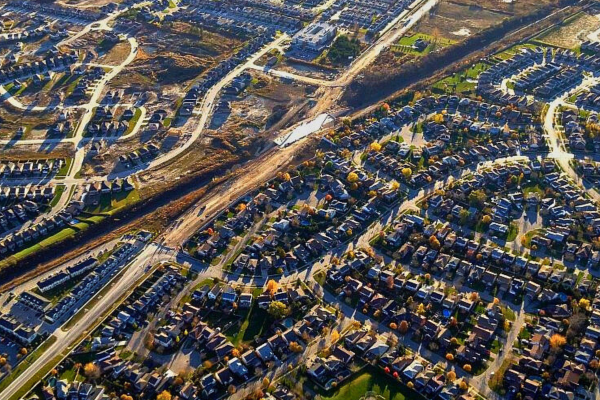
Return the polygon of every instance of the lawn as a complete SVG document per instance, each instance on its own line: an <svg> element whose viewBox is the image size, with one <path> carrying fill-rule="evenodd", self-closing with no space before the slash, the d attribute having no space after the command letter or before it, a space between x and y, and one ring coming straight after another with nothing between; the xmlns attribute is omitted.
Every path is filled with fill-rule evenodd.
<svg viewBox="0 0 600 400"><path fill-rule="evenodd" d="M411 36L406 36L401 38L395 46L392 46L392 50L399 51L404 53L408 53L420 55L424 55L429 53L434 50L440 48L444 48L452 45L456 43L456 41L450 39L444 38L435 38L429 35L421 33L418 33ZM423 51L419 51L413 48L412 47L418 39L422 39L428 42L427 47Z"/></svg>
<svg viewBox="0 0 600 400"><path fill-rule="evenodd" d="M97 214L105 213L111 215L123 208L136 202L140 199L138 190L133 190L128 192L122 192L114 194L102 194L98 206L88 208L86 211L90 213Z"/></svg>
<svg viewBox="0 0 600 400"><path fill-rule="evenodd" d="M528 184L523 186L522 185L522 189L524 196L526 196L530 193L537 193L541 196L545 195L544 194L544 191L540 186L539 184Z"/></svg>
<svg viewBox="0 0 600 400"><path fill-rule="evenodd" d="M62 178L66 177L70 170L72 163L73 159L71 158L66 158L65 161L64 165L61 167L57 173L56 177L58 178Z"/></svg>
<svg viewBox="0 0 600 400"><path fill-rule="evenodd" d="M60 200L61 197L66 187L63 185L57 185L55 190L55 194L49 205L52 207L56 206Z"/></svg>
<svg viewBox="0 0 600 400"><path fill-rule="evenodd" d="M1 261L0 262L0 270L9 267L30 256L42 250L46 247L49 247L68 239L74 237L77 232L74 228L65 228L59 232L42 240L38 243L22 250L7 258Z"/></svg>
<svg viewBox="0 0 600 400"><path fill-rule="evenodd" d="M516 315L514 311L509 307L503 307L502 310L503 315L507 320L511 321L515 321L516 319Z"/></svg>
<svg viewBox="0 0 600 400"><path fill-rule="evenodd" d="M234 344L242 342L250 342L254 340L255 336L259 336L265 332L269 328L271 319L266 310L264 310L258 307L252 307L239 329L239 333L234 336Z"/></svg>
<svg viewBox="0 0 600 400"><path fill-rule="evenodd" d="M495 339L492 343L492 345L490 351L495 354L498 354L501 346L501 344L498 339Z"/></svg>
<svg viewBox="0 0 600 400"><path fill-rule="evenodd" d="M531 334L527 328L523 327L519 333L518 336L520 339L524 339L526 340L530 339L531 335Z"/></svg>
<svg viewBox="0 0 600 400"><path fill-rule="evenodd" d="M89 224L97 224L103 221L106 217L101 215L97 215L87 218L78 218L78 220Z"/></svg>
<svg viewBox="0 0 600 400"><path fill-rule="evenodd" d="M129 135L133 131L137 124L142 114L141 109L137 108L135 109L134 116L129 120L129 124L123 136L125 136Z"/></svg>
<svg viewBox="0 0 600 400"><path fill-rule="evenodd" d="M506 240L507 242L511 242L515 240L517 236L519 231L517 226L513 223L512 222L509 226L509 228Z"/></svg>
<svg viewBox="0 0 600 400"><path fill-rule="evenodd" d="M469 94L475 89L476 85L475 79L477 79L478 75L489 68L489 66L482 62L476 64L465 70L447 77L433 84L432 88L437 90L439 92L460 94L459 93Z"/></svg>
<svg viewBox="0 0 600 400"><path fill-rule="evenodd" d="M321 394L322 400L359 400L368 392L373 392L386 400L423 399L423 397L416 392L411 390L391 377L373 367L368 367L354 377L348 382L343 384L332 395Z"/></svg>

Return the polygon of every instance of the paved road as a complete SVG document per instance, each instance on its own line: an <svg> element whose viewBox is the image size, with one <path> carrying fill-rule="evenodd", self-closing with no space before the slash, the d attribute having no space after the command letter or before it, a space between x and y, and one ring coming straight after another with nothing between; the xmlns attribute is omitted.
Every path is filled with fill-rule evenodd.
<svg viewBox="0 0 600 400"><path fill-rule="evenodd" d="M546 132L550 149L549 157L555 159L558 164L569 177L580 186L584 188L590 197L597 202L600 202L600 194L594 186L582 180L578 173L570 163L574 159L574 155L567 150L560 132L556 127L557 110L561 107L570 107L565 101L571 94L581 90L586 90L600 82L600 78L590 77L586 77L580 85L552 101L548 105L548 109L544 119L544 129Z"/></svg>
<svg viewBox="0 0 600 400"><path fill-rule="evenodd" d="M121 296L134 286L135 282L139 280L144 274L144 268L147 264L170 260L172 255L160 252L160 247L152 243L145 248L139 256L126 268L126 272L114 285L112 289L106 296L99 299L97 303L90 308L68 331L57 329L54 333L58 340L53 344L22 372L2 393L2 399L9 399L19 390L27 385L32 378L41 370L50 363L52 359L73 345L77 344L77 340L82 334L90 332L104 312L118 303Z"/></svg>

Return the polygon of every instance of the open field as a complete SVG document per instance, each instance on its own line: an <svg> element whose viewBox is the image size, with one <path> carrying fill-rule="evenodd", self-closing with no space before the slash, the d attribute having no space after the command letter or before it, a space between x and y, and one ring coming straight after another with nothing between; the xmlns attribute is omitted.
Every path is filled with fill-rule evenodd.
<svg viewBox="0 0 600 400"><path fill-rule="evenodd" d="M462 2L443 2L437 7L437 11L431 16L424 18L418 26L418 31L422 32L430 36L458 41L499 23L505 18L509 16L505 14L475 5L469 5Z"/></svg>
<svg viewBox="0 0 600 400"><path fill-rule="evenodd" d="M398 41L397 46L392 47L392 51L399 51L405 53L417 55L425 55L432 51L450 46L456 42L455 40L438 37L433 37L433 36L421 33L417 33L403 37ZM419 51L412 48L412 47L418 39L426 40L429 44L423 51Z"/></svg>
<svg viewBox="0 0 600 400"><path fill-rule="evenodd" d="M138 38L140 45L140 50L134 62L112 81L112 86L118 87L122 86L140 89L150 89L156 84L169 86L170 85L185 86L186 82L197 77L242 45L240 40L227 37L203 30L186 23L177 22L161 29L149 27Z"/></svg>
<svg viewBox="0 0 600 400"><path fill-rule="evenodd" d="M100 201L98 205L91 207L85 210L92 214L104 214L111 215L123 208L131 205L140 200L139 192L136 190L132 190L134 191L117 193L113 195L109 194L104 194L100 196Z"/></svg>
<svg viewBox="0 0 600 400"><path fill-rule="evenodd" d="M128 42L120 42L110 47L104 52L98 54L98 63L109 65L117 65L121 63L129 54L130 50L130 46Z"/></svg>
<svg viewBox="0 0 600 400"><path fill-rule="evenodd" d="M599 30L600 30L600 17L586 12L581 12L566 20L563 24L553 27L535 38L535 42L552 46L578 50L580 44L585 40L589 40L588 36Z"/></svg>
<svg viewBox="0 0 600 400"><path fill-rule="evenodd" d="M421 398L416 392L412 391L390 377L385 375L383 372L369 366L355 376L350 378L348 382L344 383L336 390L331 394L321 393L322 400L359 400L368 392L372 392L386 400L420 399Z"/></svg>
<svg viewBox="0 0 600 400"><path fill-rule="evenodd" d="M465 70L451 75L433 84L431 89L435 92L442 93L460 94L464 96L468 96L474 93L474 90L476 86L476 79L479 74L480 73L489 67L487 64L480 62Z"/></svg>

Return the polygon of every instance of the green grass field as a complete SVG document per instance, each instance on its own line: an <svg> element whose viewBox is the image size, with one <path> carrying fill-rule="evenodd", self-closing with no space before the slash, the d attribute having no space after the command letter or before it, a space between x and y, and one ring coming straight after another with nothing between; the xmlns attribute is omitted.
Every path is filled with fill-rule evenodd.
<svg viewBox="0 0 600 400"><path fill-rule="evenodd" d="M65 163L58 171L56 177L59 178L64 178L69 172L70 171L73 159L71 158L67 158L66 160L65 158Z"/></svg>
<svg viewBox="0 0 600 400"><path fill-rule="evenodd" d="M237 332L231 336L232 342L235 345L251 342L255 336L260 335L268 329L271 318L266 311L258 307L254 307L248 312L240 328L235 328Z"/></svg>
<svg viewBox="0 0 600 400"><path fill-rule="evenodd" d="M321 394L322 400L359 400L368 392L373 392L387 400L402 400L406 399L415 400L423 399L417 392L411 390L393 378L378 370L373 367L368 367L354 377L348 382L342 385L331 395Z"/></svg>
<svg viewBox="0 0 600 400"><path fill-rule="evenodd" d="M432 88L436 91L451 94L462 94L466 95L472 93L476 86L476 82L473 81L477 79L479 74L489 68L489 66L482 62L476 64L465 70L442 79L439 81L433 84Z"/></svg>
<svg viewBox="0 0 600 400"><path fill-rule="evenodd" d="M57 205L60 200L60 199L63 194L66 187L63 185L57 185L56 187L55 194L53 198L49 204L51 208Z"/></svg>
<svg viewBox="0 0 600 400"><path fill-rule="evenodd" d="M129 122L129 124L126 130L123 135L124 136L125 136L131 133L137 124L140 118L142 113L141 109L137 108L135 109L134 115Z"/></svg>
<svg viewBox="0 0 600 400"><path fill-rule="evenodd" d="M456 41L450 39L444 38L435 38L429 35L421 33L418 33L411 36L406 36L401 38L396 45L392 46L392 51L399 51L405 53L420 55L424 55L429 53L434 50L447 47L452 45L456 43ZM419 39L423 39L429 43L427 47L422 51L418 51L412 48L413 44Z"/></svg>
<svg viewBox="0 0 600 400"><path fill-rule="evenodd" d="M99 204L94 207L89 207L84 211L94 214L106 214L111 215L117 212L121 209L140 200L139 193L136 189L128 192L123 192L112 194L105 194L101 195Z"/></svg>

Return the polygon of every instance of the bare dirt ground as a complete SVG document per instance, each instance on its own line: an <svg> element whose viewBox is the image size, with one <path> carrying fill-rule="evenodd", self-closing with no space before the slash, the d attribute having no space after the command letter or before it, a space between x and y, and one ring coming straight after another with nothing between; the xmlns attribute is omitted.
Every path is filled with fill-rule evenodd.
<svg viewBox="0 0 600 400"><path fill-rule="evenodd" d="M242 45L241 41L204 30L199 30L195 27L185 23L175 23L166 27L159 29L152 27L147 27L145 32L137 37L140 44L140 50L134 62L113 80L112 85L132 86L140 90L154 89L159 85L161 89L171 86L185 87L190 81L198 77L221 60L230 56L234 49Z"/></svg>
<svg viewBox="0 0 600 400"><path fill-rule="evenodd" d="M98 9L108 4L115 3L122 3L118 0L117 1L107 0L60 0L56 3L65 6L76 7L86 9Z"/></svg>
<svg viewBox="0 0 600 400"><path fill-rule="evenodd" d="M423 19L416 29L417 31L437 37L450 39L458 41L494 25L501 23L506 18L526 14L553 1L551 0L517 0L510 2L499 0L448 0L440 3L436 8L435 12Z"/></svg>
<svg viewBox="0 0 600 400"><path fill-rule="evenodd" d="M307 97L315 88L289 83L282 83L277 79L255 71L252 75L252 84L242 96L225 96L219 101L228 101L232 108L226 115L214 115L213 120L218 119L219 125L207 130L202 138L192 145L189 150L175 161L156 170L142 173L140 177L140 186L143 196L154 194L189 176L212 171L222 171L221 176L225 175L272 145L272 140L279 131L297 122L299 118L303 118L310 102ZM174 134L178 129L170 129L176 141L180 137Z"/></svg>
<svg viewBox="0 0 600 400"><path fill-rule="evenodd" d="M468 6L473 6L484 9L489 11L514 15L523 15L529 13L534 9L549 3L557 3L553 0L515 0L511 1L497 0L448 0L448 3L453 3Z"/></svg>
<svg viewBox="0 0 600 400"><path fill-rule="evenodd" d="M24 105L32 105L40 107L45 107L58 104L66 95L66 91L74 89L74 82L79 78L63 72L51 73L52 77L48 80L39 82L35 82L31 79L27 79L28 85L24 90L15 93L15 97Z"/></svg>
<svg viewBox="0 0 600 400"><path fill-rule="evenodd" d="M314 64L304 63L298 62L292 59L284 58L281 64L277 65L276 68L285 71L292 73L298 74L309 77L319 79L330 79L338 73L339 73L339 69L333 67L329 67L321 66Z"/></svg>
<svg viewBox="0 0 600 400"><path fill-rule="evenodd" d="M130 52L130 44L127 42L120 42L112 46L106 51L98 54L97 62L104 65L118 65L126 59Z"/></svg>
<svg viewBox="0 0 600 400"><path fill-rule="evenodd" d="M24 133L20 139L41 139L46 137L47 131L54 123L58 121L58 112L52 111L40 113L41 112L30 113L26 115L20 110L12 110L3 105L0 109L0 139L5 140L12 139L19 128L24 128ZM76 122L74 114L71 119L72 123Z"/></svg>
<svg viewBox="0 0 600 400"><path fill-rule="evenodd" d="M508 15L493 10L474 5L469 5L470 1L461 1L459 2L443 2L438 5L434 14L423 18L417 29L420 32L436 37L441 37L454 40L460 40L500 22Z"/></svg>
<svg viewBox="0 0 600 400"><path fill-rule="evenodd" d="M210 136L225 138L237 148L247 146L256 136L269 137L272 133L288 126L295 121L308 102L307 96L314 92L316 88L295 83L283 82L279 79L254 71L252 75L252 83L245 93L240 96L223 96L221 101L227 101L230 106L230 110L215 114L208 132Z"/></svg>
<svg viewBox="0 0 600 400"><path fill-rule="evenodd" d="M53 158L72 158L74 155L74 147L70 144L57 144L50 149L44 150L44 148L39 145L21 145L16 148L9 145L4 145L0 147L2 154L2 159L9 159L13 160L18 159L30 159Z"/></svg>
<svg viewBox="0 0 600 400"><path fill-rule="evenodd" d="M553 29L535 39L549 45L571 49L577 48L583 41L588 40L587 35L600 29L600 16L583 12L575 16L562 26L557 26L556 29Z"/></svg>

